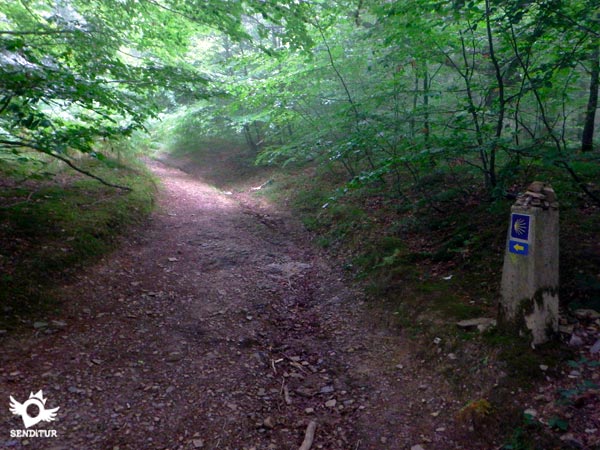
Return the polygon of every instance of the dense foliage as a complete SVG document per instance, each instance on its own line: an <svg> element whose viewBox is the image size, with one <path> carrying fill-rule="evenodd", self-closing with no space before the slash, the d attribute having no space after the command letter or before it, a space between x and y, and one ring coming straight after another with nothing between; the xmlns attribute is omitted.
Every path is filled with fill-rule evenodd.
<svg viewBox="0 0 600 450"><path fill-rule="evenodd" d="M230 96L224 101L197 104L188 111L195 124L208 134L241 133L264 163L314 160L343 167L353 185L383 181L401 186L409 179L416 183L431 172L459 173L478 177L491 195L503 195L532 166L555 171L559 169L571 178L576 186L598 202L597 186L591 184L598 171L598 154L593 151L599 68L598 37L600 27L598 0L474 1L423 1L391 1L311 3L312 12L304 16L313 45L310 51L296 52L273 36L256 34L253 47L247 42L234 43L215 35L201 63L211 64L221 86ZM252 35L252 21L244 25ZM260 47L269 46L271 52L260 51Z"/></svg>
<svg viewBox="0 0 600 450"><path fill-rule="evenodd" d="M77 169L68 151L76 150L102 159L97 150L99 141L127 138L136 129L143 128L147 120L166 107L206 97L208 77L200 67L195 67L188 52L191 38L214 29L234 40L249 38L241 25L241 16L254 7L235 1L155 0L59 0L1 0L0 5L0 151L21 155L24 150L35 150L59 159ZM257 2L254 8L265 16L281 16L279 9ZM281 37L301 43L301 36L287 36L284 29ZM303 27L295 26L296 35Z"/></svg>
<svg viewBox="0 0 600 450"><path fill-rule="evenodd" d="M159 112L186 107L187 123L206 134L237 134L244 137L263 163L314 161L342 168L354 185L374 182L392 184L399 189L409 179L416 184L430 172L458 173L478 177L491 195L504 195L514 181L531 167L558 168L570 176L576 186L598 202L597 186L592 184L598 168L598 155L594 148L595 115L598 101L600 10L599 0L515 0L345 1L299 1L99 0L87 1L3 0L0 6L0 149L17 153L28 147L74 164L67 153L71 149L98 156L97 141L127 137Z"/></svg>

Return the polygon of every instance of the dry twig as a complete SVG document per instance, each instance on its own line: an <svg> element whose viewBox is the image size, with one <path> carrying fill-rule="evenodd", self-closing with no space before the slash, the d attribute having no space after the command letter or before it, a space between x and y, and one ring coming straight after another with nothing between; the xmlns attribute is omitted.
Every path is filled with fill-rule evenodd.
<svg viewBox="0 0 600 450"><path fill-rule="evenodd" d="M292 400L290 396L289 389L287 385L285 385L285 381L284 381L282 389L285 402L287 405L291 405L292 404Z"/></svg>
<svg viewBox="0 0 600 450"><path fill-rule="evenodd" d="M305 435L304 440L302 444L299 449L300 450L309 450L311 447L313 442L317 424L316 421L310 421L305 432Z"/></svg>

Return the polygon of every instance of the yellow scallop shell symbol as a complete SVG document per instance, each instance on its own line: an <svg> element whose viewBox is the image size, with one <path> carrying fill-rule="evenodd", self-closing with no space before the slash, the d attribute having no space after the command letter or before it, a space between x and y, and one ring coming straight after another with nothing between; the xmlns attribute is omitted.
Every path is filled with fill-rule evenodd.
<svg viewBox="0 0 600 450"><path fill-rule="evenodd" d="M525 234L526 230L526 223L524 219L519 218L514 221L514 223L513 227L516 234L520 235Z"/></svg>

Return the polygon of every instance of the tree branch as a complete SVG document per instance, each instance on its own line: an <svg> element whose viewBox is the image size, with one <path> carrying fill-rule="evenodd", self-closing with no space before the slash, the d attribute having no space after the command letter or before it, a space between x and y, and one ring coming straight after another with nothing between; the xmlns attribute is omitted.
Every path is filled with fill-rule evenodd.
<svg viewBox="0 0 600 450"><path fill-rule="evenodd" d="M107 186L127 191L131 191L133 190L129 187L115 184L108 182L100 177L97 176L88 171L85 170L77 166L70 160L62 156L55 153L45 153L51 156L62 161L70 167L76 171L94 179Z"/></svg>
<svg viewBox="0 0 600 450"><path fill-rule="evenodd" d="M58 30L36 31L22 31L4 30L0 30L0 34L20 36L27 35L45 35L66 34L70 34L78 32L73 30Z"/></svg>
<svg viewBox="0 0 600 450"><path fill-rule="evenodd" d="M100 183L109 187L120 189L126 191L133 191L130 187L115 184L111 183L92 173L75 165L72 161L65 157L51 151L46 151L33 143L11 141L9 140L0 140L0 144L13 147L25 147L50 156L63 162L76 171L100 182Z"/></svg>

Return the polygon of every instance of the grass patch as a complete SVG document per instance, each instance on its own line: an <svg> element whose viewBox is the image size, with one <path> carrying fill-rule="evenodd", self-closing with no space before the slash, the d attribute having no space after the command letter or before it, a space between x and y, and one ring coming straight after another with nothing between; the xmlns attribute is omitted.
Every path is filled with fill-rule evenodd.
<svg viewBox="0 0 600 450"><path fill-rule="evenodd" d="M523 387L528 386L533 382L543 378L544 374L539 365L545 365L549 367L554 367L558 366L560 362L568 360L573 356L572 351L556 342L548 343L533 350L526 339L500 332L499 330L495 329L482 334L482 342L493 348L499 349L499 359L505 367L505 369L509 375L510 382L517 386Z"/></svg>
<svg viewBox="0 0 600 450"><path fill-rule="evenodd" d="M0 241L3 249L0 258L0 267L3 274L0 278L0 329L12 329L22 322L27 322L51 312L59 306L51 293L51 288L76 268L99 257L114 248L118 237L128 226L139 223L146 218L152 209L155 189L153 178L140 166L126 168L118 164L109 165L91 161L84 163L85 168L108 181L133 188L130 192L109 188L93 180L68 171L61 171L61 167L50 163L51 169L56 175L53 179L33 180L27 177L30 171L41 163L33 155L31 164L19 166L4 160L0 168L4 174L4 185L0 192Z"/></svg>

